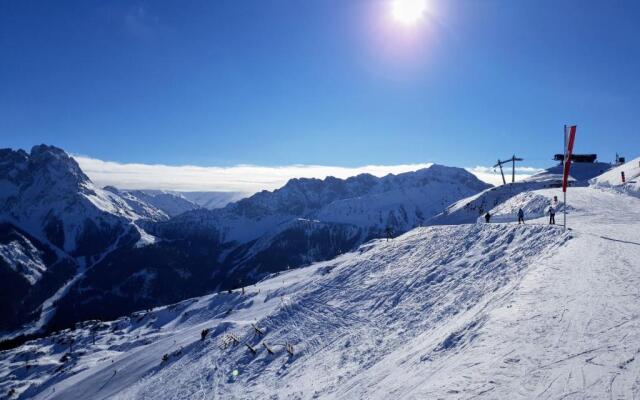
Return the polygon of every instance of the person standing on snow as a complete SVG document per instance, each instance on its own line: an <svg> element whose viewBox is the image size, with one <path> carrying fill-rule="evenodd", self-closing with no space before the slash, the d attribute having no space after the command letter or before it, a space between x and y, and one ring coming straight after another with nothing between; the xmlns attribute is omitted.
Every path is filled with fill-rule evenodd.
<svg viewBox="0 0 640 400"><path fill-rule="evenodd" d="M555 224L555 213L556 211L553 206L550 206L548 211L550 218L549 224Z"/></svg>
<svg viewBox="0 0 640 400"><path fill-rule="evenodd" d="M391 239L393 238L393 230L392 228L388 226L385 231L386 235L386 240L387 242Z"/></svg>
<svg viewBox="0 0 640 400"><path fill-rule="evenodd" d="M522 209L520 208L518 212L518 224L524 224L524 213Z"/></svg>
<svg viewBox="0 0 640 400"><path fill-rule="evenodd" d="M486 223L489 223L490 221L491 215L488 211L485 215L485 219Z"/></svg>

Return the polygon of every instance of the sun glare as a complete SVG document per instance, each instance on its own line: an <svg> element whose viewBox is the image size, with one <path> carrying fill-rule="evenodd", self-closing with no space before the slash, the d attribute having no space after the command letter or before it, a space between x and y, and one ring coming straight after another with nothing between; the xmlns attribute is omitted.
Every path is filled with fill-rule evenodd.
<svg viewBox="0 0 640 400"><path fill-rule="evenodd" d="M391 6L394 19L399 22L406 25L412 25L422 19L427 7L426 0L392 0Z"/></svg>

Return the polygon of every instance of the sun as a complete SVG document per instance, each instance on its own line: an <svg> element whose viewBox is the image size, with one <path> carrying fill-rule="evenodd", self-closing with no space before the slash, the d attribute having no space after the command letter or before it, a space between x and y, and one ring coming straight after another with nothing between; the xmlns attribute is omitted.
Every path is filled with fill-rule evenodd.
<svg viewBox="0 0 640 400"><path fill-rule="evenodd" d="M391 5L392 14L395 20L406 25L413 25L417 22L422 19L427 8L426 0L392 0Z"/></svg>

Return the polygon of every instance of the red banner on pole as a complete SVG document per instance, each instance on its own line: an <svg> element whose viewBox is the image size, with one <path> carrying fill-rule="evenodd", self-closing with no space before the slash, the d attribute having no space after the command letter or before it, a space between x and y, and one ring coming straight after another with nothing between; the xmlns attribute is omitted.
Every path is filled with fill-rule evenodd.
<svg viewBox="0 0 640 400"><path fill-rule="evenodd" d="M566 128L565 133L567 146L565 150L565 154L563 174L563 179L562 188L563 192L566 192L568 184L568 181L571 164L571 160L575 138L577 126L573 125Z"/></svg>

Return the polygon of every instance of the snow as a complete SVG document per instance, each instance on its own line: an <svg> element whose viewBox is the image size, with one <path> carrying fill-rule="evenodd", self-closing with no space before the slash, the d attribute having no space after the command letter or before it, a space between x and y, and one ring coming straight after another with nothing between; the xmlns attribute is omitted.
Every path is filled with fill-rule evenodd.
<svg viewBox="0 0 640 400"><path fill-rule="evenodd" d="M198 210L184 214L165 223L164 229L189 233L191 230L218 231L218 241L224 242L247 243L278 231L278 227L301 218L313 219L328 223L351 224L380 238L386 227L393 228L397 234L425 223L427 219L444 210L452 201L469 196L490 186L461 168L449 167L434 164L422 170L379 178L365 174L343 180L332 177L324 179L293 179L283 187L272 192L263 191L219 210Z"/></svg>
<svg viewBox="0 0 640 400"><path fill-rule="evenodd" d="M570 181L585 182L604 173L611 168L611 164L602 162L586 163L572 162L570 170ZM560 163L526 179L528 182L554 180L558 182L561 182L563 174L563 164Z"/></svg>
<svg viewBox="0 0 640 400"><path fill-rule="evenodd" d="M136 242L135 246L136 248L140 248L154 244L158 242L158 238L148 233L136 225L135 228L138 232L140 236L140 239Z"/></svg>
<svg viewBox="0 0 640 400"><path fill-rule="evenodd" d="M506 202L511 198L520 194L547 188L560 187L562 182L562 165L559 164L519 182L511 183L487 189L481 192L453 203L441 213L428 221L429 225L472 223L476 222L483 214ZM610 168L610 164L602 163L573 163L571 169L569 180L571 187L588 186L590 179L598 176ZM561 195L557 196L561 202Z"/></svg>
<svg viewBox="0 0 640 400"><path fill-rule="evenodd" d="M54 378L32 377L44 383L28 392L36 398L105 398L117 395L121 398L187 398L206 392L210 398L267 398L275 389L282 398L316 394L323 397L350 396L369 398L374 392L366 392L380 376L369 376L375 371L388 375L389 362L397 363L417 346L434 345L433 354L420 356L419 364L458 346L473 335L458 339L449 331L476 330L483 319L477 316L497 293L502 297L534 258L563 244L570 237L557 229L540 226L477 225L419 228L393 241L375 241L337 259L279 275L248 288L244 296L239 293L209 296L153 311L145 316L144 322L121 321L122 336L111 333L101 335L99 342L86 356L79 355L74 366ZM220 340L230 331L261 350L255 358L242 346L219 349ZM199 335L202 328L213 328L210 339L202 343ZM78 342L87 343L89 334L82 330L74 333ZM265 332L264 338L255 337L252 323ZM288 343L293 345L295 355L290 358L283 347ZM275 350L273 356L265 352L262 341ZM60 359L64 350L59 354L47 354L49 360ZM173 354L165 365L160 361L163 354ZM62 364L52 361L49 370L56 370ZM232 370L239 370L238 378L229 379ZM415 366L406 365L398 369L404 373Z"/></svg>
<svg viewBox="0 0 640 400"><path fill-rule="evenodd" d="M515 222L518 220L517 215L519 210L522 209L526 220L544 217L548 214L549 208L552 206L560 216L564 209L563 197L558 192L558 190L553 190L547 193L551 193L554 195L544 196L545 191L524 192L519 194L500 204L489 211L492 222ZM484 222L484 216L478 217L477 222ZM568 211L576 209L571 205L567 209ZM557 196L557 201L553 198Z"/></svg>
<svg viewBox="0 0 640 400"><path fill-rule="evenodd" d="M30 155L23 151L0 150L0 221L7 222L15 226L55 252L59 259L74 258L73 263L95 265L95 260L99 260L114 249L119 240L134 229L140 233L139 248L156 242L156 238L145 232L139 224L147 221L168 219L167 215L150 205L121 197L119 192L97 188L82 171L74 159L62 150L51 146L42 145L32 148ZM25 237L20 243L7 243L0 248L0 256L14 270L20 272L31 285L38 282L47 268L38 251L36 251ZM53 278L48 280L55 285L55 294L41 304L30 305L33 314L40 312L38 319L32 326L24 326L18 330L0 334L2 339L11 338L23 333L32 333L44 327L55 311L56 303L83 275L83 268L79 268L78 274L65 282ZM101 243L114 239L110 246L104 245L93 246L94 242ZM39 296L35 295L25 299L27 305Z"/></svg>
<svg viewBox="0 0 640 400"><path fill-rule="evenodd" d="M242 199L248 197L251 193L237 192L177 192L182 196L188 200L204 208L211 209L223 208L228 204Z"/></svg>
<svg viewBox="0 0 640 400"><path fill-rule="evenodd" d="M552 181L541 180L543 181L523 181L491 188L485 190L475 195L460 200L454 203L441 213L430 219L427 224L436 225L474 223L486 212L514 197L521 193L530 193L531 191L555 185Z"/></svg>
<svg viewBox="0 0 640 400"><path fill-rule="evenodd" d="M598 177L594 178L590 182L593 186L603 188L608 188L630 194L635 196L640 197L640 157L635 159L624 164L614 168ZM625 183L622 183L621 172L625 172Z"/></svg>
<svg viewBox="0 0 640 400"><path fill-rule="evenodd" d="M121 191L112 187L101 189L95 186L72 158L61 149L48 146L35 146L30 153L9 150L0 152L1 180L0 205L0 219L8 221L56 252L60 258L73 258L73 264L81 264L76 277L55 281L56 271L52 271L53 295L42 304L29 304L30 317L41 312L37 323L1 335L3 339L45 328L42 323L50 320L56 309L56 304L83 275L84 266L94 264L109 244L114 244L117 236L127 232L139 232L136 248L154 245L160 238L171 239L201 235L221 243L230 259L227 271L241 270L240 262L252 262L248 258L260 250L269 250L272 244L287 235L282 228L298 226L297 218L317 219L314 214L324 206L329 206L323 215L331 221L305 225L310 237L316 228L349 236L349 248L373 237L379 237L392 222L396 234L411 229L441 210L450 202L483 189L488 186L463 169L433 165L425 170L377 178L371 175L362 175L344 180L330 177L324 180L312 179L296 179L272 193L263 192L223 210L210 211L201 208L181 194L155 191ZM336 250L326 250L320 243L299 256L300 262L309 263L332 256ZM260 265L252 265L246 276L261 277ZM201 193L197 195L201 201L212 201L212 196ZM363 227L344 226L355 221L362 221ZM346 198L350 198L350 203L330 204ZM359 213L351 213L351 205L363 212ZM169 218L175 214L187 214L182 218ZM279 267L270 265L264 270L273 270Z"/></svg>
<svg viewBox="0 0 640 400"><path fill-rule="evenodd" d="M19 273L32 285L38 282L47 268L43 262L41 253L23 236L19 235L22 240L14 240L4 244L0 244L0 256L11 269Z"/></svg>
<svg viewBox="0 0 640 400"><path fill-rule="evenodd" d="M179 193L163 191L139 190L130 190L126 191L120 191L121 194L144 205L155 207L167 216L172 217L188 211L200 208L197 204L187 199Z"/></svg>
<svg viewBox="0 0 640 400"><path fill-rule="evenodd" d="M453 180L449 182L435 182L428 186L408 188L402 188L383 193L337 201L326 206L314 215L317 219L324 222L345 223L382 231L389 225L389 216L393 216L394 228L405 231L423 224L426 219L441 212L454 201L473 192L473 191L458 184Z"/></svg>
<svg viewBox="0 0 640 400"><path fill-rule="evenodd" d="M141 218L145 218L154 221L163 221L169 219L169 215L162 210L149 203L145 202L144 200L137 197L132 193L127 191L123 191L111 186L107 186L102 189L107 192L115 195L123 200L131 208L133 212Z"/></svg>
<svg viewBox="0 0 640 400"><path fill-rule="evenodd" d="M130 225L143 218L161 217L158 210L154 210L148 205L135 210L121 197L116 193L96 187L82 171L74 159L62 150L51 146L42 145L33 147L30 154L20 151L6 150L0 153L0 179L0 219L11 222L50 247L59 249L69 254L77 250L78 242L83 236L88 221L104 230L115 229L119 226ZM57 246L51 242L45 228L49 225L60 225L61 237Z"/></svg>
<svg viewBox="0 0 640 400"><path fill-rule="evenodd" d="M393 240L375 240L333 260L274 275L242 291L214 294L135 314L112 322L80 324L77 328L0 353L0 392L12 389L23 398L48 399L157 399L210 398L329 399L590 398L637 398L640 394L640 239L640 198L613 190L593 187L570 187L568 194L568 230L548 225L543 212L554 196L562 197L559 188L534 188L501 198L489 208L497 217L492 224L478 223L417 228ZM527 224L505 223L519 207L525 209ZM61 338L74 338L74 348L65 362L60 360L70 351ZM212 330L203 342L200 335L204 328ZM241 343L230 345L230 333ZM293 356L286 352L287 345L293 346ZM257 350L254 355L245 344Z"/></svg>
<svg viewBox="0 0 640 400"><path fill-rule="evenodd" d="M13 332L3 338L10 338L26 334L32 334L44 328L56 312L56 302L67 294L71 287L85 276L86 272L104 260L107 256L118 248L121 240L129 233L125 231L90 265L80 265L75 275L61 286L55 293L44 301L40 307L40 314L38 320L34 323L27 326L22 329Z"/></svg>
<svg viewBox="0 0 640 400"><path fill-rule="evenodd" d="M638 360L640 293L637 288L640 283L640 243L637 235L640 218L640 201L627 196L592 189L578 188L569 190L569 202L578 210L569 214L568 221L575 238L557 250L553 255L532 267L509 296L497 302L487 317L488 323L477 333L481 339L464 351L451 355L437 372L435 368L420 371L425 374L436 373L430 380L435 384L421 394L434 397L452 388L460 388L459 397L467 397L484 392L483 398L637 398L640 390L637 379L640 369ZM548 198L556 194L557 190L545 190L537 193Z"/></svg>

